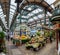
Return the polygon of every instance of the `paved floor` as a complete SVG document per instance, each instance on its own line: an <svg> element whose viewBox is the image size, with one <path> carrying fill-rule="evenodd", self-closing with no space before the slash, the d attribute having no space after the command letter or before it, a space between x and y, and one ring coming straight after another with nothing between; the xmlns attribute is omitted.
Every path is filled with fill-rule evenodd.
<svg viewBox="0 0 60 55"><path fill-rule="evenodd" d="M8 54L6 55L57 55L56 46L55 47L56 43L55 42L47 44L45 45L47 46L45 46L37 52L35 52L31 50L27 50L24 45L18 47L14 46L11 42L6 42L6 46L8 51Z"/></svg>

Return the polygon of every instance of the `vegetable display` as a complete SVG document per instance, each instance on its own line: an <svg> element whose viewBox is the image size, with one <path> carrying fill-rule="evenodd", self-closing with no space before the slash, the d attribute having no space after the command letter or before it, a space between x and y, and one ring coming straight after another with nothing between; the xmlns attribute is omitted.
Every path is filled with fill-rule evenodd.
<svg viewBox="0 0 60 55"><path fill-rule="evenodd" d="M45 38L40 36L41 37L33 37L30 41L25 44L27 45L25 45L27 49L31 49L31 48L35 51L37 51L44 46L46 42Z"/></svg>

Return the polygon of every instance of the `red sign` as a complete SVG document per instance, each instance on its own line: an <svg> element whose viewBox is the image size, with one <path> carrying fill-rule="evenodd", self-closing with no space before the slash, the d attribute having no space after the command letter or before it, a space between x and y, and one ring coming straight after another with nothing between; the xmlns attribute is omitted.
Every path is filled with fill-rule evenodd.
<svg viewBox="0 0 60 55"><path fill-rule="evenodd" d="M53 27L54 31L56 29L59 29L60 28L60 24L55 24Z"/></svg>

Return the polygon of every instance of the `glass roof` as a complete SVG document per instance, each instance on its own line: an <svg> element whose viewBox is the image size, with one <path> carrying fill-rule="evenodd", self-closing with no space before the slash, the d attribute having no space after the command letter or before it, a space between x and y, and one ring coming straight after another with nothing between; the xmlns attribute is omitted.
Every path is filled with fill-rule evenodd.
<svg viewBox="0 0 60 55"><path fill-rule="evenodd" d="M2 21L6 29L7 27L5 19L5 14L4 16L3 11L1 5L0 6L0 18Z"/></svg>
<svg viewBox="0 0 60 55"><path fill-rule="evenodd" d="M21 14L22 14L21 17L22 19L23 17L22 22L26 22L26 21L28 19L27 23L28 22L29 22L42 18L44 18L44 11L42 10L45 10L41 7L36 5L31 5L33 4L29 5L28 5L23 8ZM10 6L9 17L9 27L11 24L11 22L14 15L16 11L17 5L15 2L15 0L11 0ZM4 15L1 5L0 6L0 18L3 22L4 25L7 29L7 25L5 19L6 16ZM54 5L51 4L57 0L43 0L45 1L50 5L51 5L52 8L54 8ZM52 13L51 15L48 11L47 13L48 15L46 16L52 16ZM25 19L26 19L26 20L25 20Z"/></svg>
<svg viewBox="0 0 60 55"><path fill-rule="evenodd" d="M16 5L15 0L11 0L10 7L9 19L9 27L10 27L12 19L13 19L13 16L16 10L17 6L17 3Z"/></svg>
<svg viewBox="0 0 60 55"><path fill-rule="evenodd" d="M31 18L30 17L29 22L32 22L34 20Z"/></svg>
<svg viewBox="0 0 60 55"><path fill-rule="evenodd" d="M34 20L37 20L38 17L34 16L36 17L33 17Z"/></svg>
<svg viewBox="0 0 60 55"><path fill-rule="evenodd" d="M21 16L22 20L22 22L25 22L25 18L27 20L28 19L27 23L28 22L31 22L38 19L43 18L44 18L45 14L44 16L44 8L40 6L34 4L34 5L31 4L26 6L21 10L20 14L22 15L17 14L20 16ZM9 15L10 25L12 20L12 19L17 7L17 3L16 5L15 0L11 0L10 7L10 11ZM54 6L52 5L51 4L57 0L43 0L45 1L50 5L51 5L52 8L53 7L54 9ZM48 14L47 17L49 15L50 16L52 15L48 12L46 13ZM18 17L18 16L17 15L17 17ZM17 22L18 22L18 21L17 20Z"/></svg>
<svg viewBox="0 0 60 55"><path fill-rule="evenodd" d="M43 11L42 9L37 8L37 9L28 14L27 16L29 16L29 17L33 15Z"/></svg>
<svg viewBox="0 0 60 55"><path fill-rule="evenodd" d="M20 17L23 18L23 22L26 18L26 21L28 19L27 23L28 22L32 22L33 21L44 17L44 8L40 6L36 5L32 5L34 4L26 6L21 10L21 14Z"/></svg>
<svg viewBox="0 0 60 55"><path fill-rule="evenodd" d="M49 5L50 3L50 5L56 1L57 0L45 0Z"/></svg>

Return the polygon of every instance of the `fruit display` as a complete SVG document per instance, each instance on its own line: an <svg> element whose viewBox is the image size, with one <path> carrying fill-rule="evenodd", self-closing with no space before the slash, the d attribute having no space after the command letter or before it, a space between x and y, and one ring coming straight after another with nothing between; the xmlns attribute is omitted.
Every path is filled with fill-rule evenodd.
<svg viewBox="0 0 60 55"><path fill-rule="evenodd" d="M36 32L37 36L40 36L40 32Z"/></svg>
<svg viewBox="0 0 60 55"><path fill-rule="evenodd" d="M44 46L46 42L45 38L41 36L39 37L35 37L31 38L31 40L30 41L26 43L26 48L28 49L33 48L33 50L38 50Z"/></svg>
<svg viewBox="0 0 60 55"><path fill-rule="evenodd" d="M31 39L30 38L29 36L21 35L23 36L15 35L13 39L13 44L14 44L18 46L22 43L22 44L27 42Z"/></svg>
<svg viewBox="0 0 60 55"><path fill-rule="evenodd" d="M26 46L27 49L30 49L31 48L35 51L39 50L41 46L40 43L30 43L32 44L27 43Z"/></svg>
<svg viewBox="0 0 60 55"><path fill-rule="evenodd" d="M30 39L30 37L23 35L21 37L20 35L20 40L23 40Z"/></svg>
<svg viewBox="0 0 60 55"><path fill-rule="evenodd" d="M46 42L46 38L41 36L40 37L36 37L32 38L36 40L34 41L41 43Z"/></svg>
<svg viewBox="0 0 60 55"><path fill-rule="evenodd" d="M30 39L30 37L28 36L22 35L20 38L20 41L21 39L22 43L25 43L29 41Z"/></svg>

